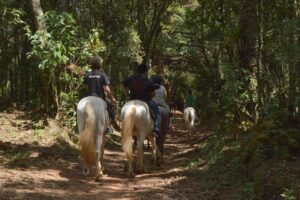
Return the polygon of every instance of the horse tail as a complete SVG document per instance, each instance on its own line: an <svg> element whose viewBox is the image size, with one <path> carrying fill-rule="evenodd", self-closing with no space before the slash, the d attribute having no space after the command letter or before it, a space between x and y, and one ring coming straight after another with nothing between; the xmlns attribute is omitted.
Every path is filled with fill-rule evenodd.
<svg viewBox="0 0 300 200"><path fill-rule="evenodd" d="M87 167L91 167L94 163L96 155L96 119L93 107L91 103L87 101L85 108L84 113L85 111L84 120L84 130L80 133L79 144L80 150L80 154L81 158L86 162Z"/></svg>
<svg viewBox="0 0 300 200"><path fill-rule="evenodd" d="M121 133L122 139L122 147L124 152L128 158L128 160L132 160L132 132L134 128L134 125L136 117L136 108L131 106L129 110L128 108L124 115L122 122L122 129Z"/></svg>

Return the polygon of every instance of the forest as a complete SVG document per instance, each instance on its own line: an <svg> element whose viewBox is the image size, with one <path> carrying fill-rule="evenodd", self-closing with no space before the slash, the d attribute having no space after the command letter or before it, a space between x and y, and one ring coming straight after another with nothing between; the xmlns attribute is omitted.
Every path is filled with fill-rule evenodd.
<svg viewBox="0 0 300 200"><path fill-rule="evenodd" d="M94 55L100 55L103 59L103 71L109 76L111 89L118 102L118 107L128 100L121 87L122 80L134 73L137 63L145 63L150 66L150 75L162 75L168 95L168 102L175 105L179 113L183 112L187 92L192 89L199 118L196 134L189 140L191 155L187 154L185 161L177 166L173 162L172 167L181 167L189 171L183 173L191 182L171 180L172 184L156 191L163 196L152 196L158 199L277 199L300 199L300 25L300 1L294 0L251 1L246 0L52 0L0 0L0 164L0 177L4 177L6 170L25 168L19 159L23 162L33 159L28 155L18 155L23 150L41 150L41 155L50 149L33 144L16 144L6 139L17 134L19 129L9 128L5 120L9 113L22 112L24 119L31 118L26 126L13 120L16 127L34 130L34 136L40 139L48 136L43 130L55 123L59 132L64 129L71 141L77 143L76 105L86 94L86 88L83 82L84 73L90 69L90 58ZM9 199L51 199L50 191L48 196L26 196L17 183L8 186L0 181L0 198ZM187 190L174 196L163 191L176 191L176 185ZM146 193L136 191L135 196L129 196L128 199L141 199ZM85 190L95 194L95 185L89 184ZM71 194L67 196L57 196L53 199L75 199ZM180 130L175 129L181 137L187 139L187 134ZM87 191L80 199L93 198ZM72 159L77 159L75 150L70 150ZM182 185L190 184L191 188L197 188L192 192ZM55 143L53 147L56 153L61 150ZM174 119L175 127L182 122L178 119ZM112 193L102 199L113 199ZM116 199L121 198L120 194L116 194ZM134 186L133 191L137 190L138 186ZM175 147L169 146L167 151Z"/></svg>

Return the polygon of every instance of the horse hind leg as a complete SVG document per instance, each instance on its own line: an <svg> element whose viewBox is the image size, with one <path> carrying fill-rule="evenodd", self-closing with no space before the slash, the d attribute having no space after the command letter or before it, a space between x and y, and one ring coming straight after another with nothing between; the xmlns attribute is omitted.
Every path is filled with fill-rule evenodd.
<svg viewBox="0 0 300 200"><path fill-rule="evenodd" d="M188 130L189 136L193 136L193 125L191 124L189 124L189 126Z"/></svg>
<svg viewBox="0 0 300 200"><path fill-rule="evenodd" d="M133 157L132 153L133 155L132 148L132 140L131 142L132 136L129 134L123 134L122 137L122 147L125 154L127 158L128 162L128 175L130 178L134 178L135 174L134 175L133 164ZM125 172L126 170L126 164L125 166Z"/></svg>
<svg viewBox="0 0 300 200"><path fill-rule="evenodd" d="M161 155L156 142L156 138L154 136L150 136L149 139L152 145L152 149L153 165L155 166L159 163L158 160L159 159Z"/></svg>
<svg viewBox="0 0 300 200"><path fill-rule="evenodd" d="M135 174L134 175L133 164L133 158L132 154L126 154L128 161L128 175L130 178L134 178Z"/></svg>
<svg viewBox="0 0 300 200"><path fill-rule="evenodd" d="M100 179L103 175L103 159L104 149L103 134L97 134L97 142L96 159L96 179L94 180L99 181L100 181Z"/></svg>
<svg viewBox="0 0 300 200"><path fill-rule="evenodd" d="M164 163L163 156L164 151L163 146L164 146L164 142L161 138L161 140L157 142L157 146L156 161L157 159L156 166L160 167L159 166Z"/></svg>
<svg viewBox="0 0 300 200"><path fill-rule="evenodd" d="M143 147L144 139L140 137L139 140L137 148L137 162L136 169L137 173L143 173L144 171L144 167L143 158L144 154Z"/></svg>
<svg viewBox="0 0 300 200"><path fill-rule="evenodd" d="M90 170L87 166L85 162L84 165L82 172L84 176L85 174L85 176L89 175L90 171Z"/></svg>
<svg viewBox="0 0 300 200"><path fill-rule="evenodd" d="M150 147L150 139L148 137L147 142L147 148L149 151Z"/></svg>

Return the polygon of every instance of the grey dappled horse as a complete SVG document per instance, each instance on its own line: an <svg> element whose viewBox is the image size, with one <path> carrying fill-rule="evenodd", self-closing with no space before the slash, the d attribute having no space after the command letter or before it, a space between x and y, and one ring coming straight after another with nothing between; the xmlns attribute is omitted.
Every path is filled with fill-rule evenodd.
<svg viewBox="0 0 300 200"><path fill-rule="evenodd" d="M192 107L188 107L184 109L183 118L185 123L186 129L187 129L189 134L192 135L194 131L195 127L195 121L197 117L196 114L196 110Z"/></svg>
<svg viewBox="0 0 300 200"><path fill-rule="evenodd" d="M158 147L157 156L157 164L159 165L164 162L163 161L164 147L164 146L166 135L169 129L170 117L170 110L164 107L160 106L159 107L161 114L161 132L158 138L157 139L157 149Z"/></svg>
<svg viewBox="0 0 300 200"><path fill-rule="evenodd" d="M144 139L148 138L153 146L152 150L153 160L156 165L156 153L157 149L155 136L153 138L152 132L154 123L151 118L149 109L148 105L144 102L139 100L131 100L122 107L121 114L122 128L121 132L122 142L122 147L125 154L128 160L128 174L130 177L134 177L133 165L133 161L132 138L134 135L137 139L137 172L143 173L144 171L143 154L144 156L143 148Z"/></svg>
<svg viewBox="0 0 300 200"><path fill-rule="evenodd" d="M96 163L96 181L98 181L103 174L103 165L104 143L104 134L107 128L109 123L109 119L106 107L108 107L104 100L98 97L89 96L80 100L77 106L77 120L80 136L79 140L80 154L84 162L84 172L86 175L89 173L89 169Z"/></svg>

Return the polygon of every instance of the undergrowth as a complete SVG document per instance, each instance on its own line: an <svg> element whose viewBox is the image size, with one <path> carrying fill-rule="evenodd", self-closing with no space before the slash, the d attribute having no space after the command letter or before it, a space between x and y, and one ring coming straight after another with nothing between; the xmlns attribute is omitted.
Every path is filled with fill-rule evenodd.
<svg viewBox="0 0 300 200"><path fill-rule="evenodd" d="M295 126L295 119L292 124L284 113L273 113L275 114L260 121L258 125L251 129L242 133L239 139L233 138L233 134L228 135L228 130L223 129L230 126L219 125L215 137L211 138L205 145L201 144L200 149L199 157L189 163L189 167L196 167L198 160L203 163L203 159L207 160L207 167L199 175L199 179L205 182L208 190L219 188L220 191L226 191L226 198L231 199L250 199L257 200L286 199L299 199L300 189L300 159L300 132L299 127Z"/></svg>

